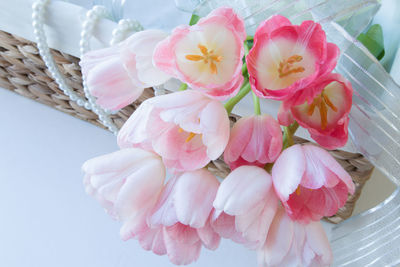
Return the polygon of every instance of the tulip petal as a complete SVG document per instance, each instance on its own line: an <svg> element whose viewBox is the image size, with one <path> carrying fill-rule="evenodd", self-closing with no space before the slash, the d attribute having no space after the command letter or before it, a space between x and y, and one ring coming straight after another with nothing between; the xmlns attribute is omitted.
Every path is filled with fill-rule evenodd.
<svg viewBox="0 0 400 267"><path fill-rule="evenodd" d="M343 181L346 185L350 193L353 194L355 189L355 186L351 178L351 177L343 168L329 153L322 149L315 146L309 145L304 145L303 148L305 152L310 154L313 153L325 167L335 174L336 174L337 178ZM325 182L331 185L336 183L333 183L329 181ZM327 176L330 177L332 176Z"/></svg>
<svg viewBox="0 0 400 267"><path fill-rule="evenodd" d="M286 126L287 126L291 125L294 121L293 115L292 114L290 110L290 108L285 107L285 105L286 104L282 103L279 108L278 113L278 121L281 125Z"/></svg>
<svg viewBox="0 0 400 267"><path fill-rule="evenodd" d="M214 230L211 225L210 220L207 220L207 221L204 227L200 228L197 229L197 232L204 246L208 249L212 250L216 250L218 247L220 243L221 238Z"/></svg>
<svg viewBox="0 0 400 267"><path fill-rule="evenodd" d="M149 29L151 30L141 31L136 33L127 39L125 42L126 43L122 49L122 54L121 56L122 60L126 60L130 54L136 54L136 62L137 76L140 81L145 84L146 87L155 86L165 83L171 77L158 69L153 65L152 60L154 50L158 43L167 37L167 34L164 32L159 30Z"/></svg>
<svg viewBox="0 0 400 267"><path fill-rule="evenodd" d="M300 183L303 176L305 172L306 162L304 154L301 145L294 145L284 150L278 158L275 163L272 170L272 177L274 186L277 193L282 201L287 201L289 197L297 188Z"/></svg>
<svg viewBox="0 0 400 267"><path fill-rule="evenodd" d="M223 152L229 140L229 134L230 130L229 121L228 115L224 107L219 102L213 101L208 104L202 111L200 117L200 124L204 130L203 131L203 142L207 147L207 154L210 159L214 160L218 158Z"/></svg>
<svg viewBox="0 0 400 267"><path fill-rule="evenodd" d="M175 176L168 181L163 190L158 200L151 213L151 217L149 219L149 224L151 227L155 227L163 225L164 226L171 226L177 223L178 219L175 211L175 207L173 201L173 191L178 178L179 177Z"/></svg>
<svg viewBox="0 0 400 267"><path fill-rule="evenodd" d="M191 172L186 172L179 177L175 187L174 196L174 203L178 220L183 224L196 228L204 227L212 209L212 204L218 189L219 183L215 176L205 169L201 169Z"/></svg>
<svg viewBox="0 0 400 267"><path fill-rule="evenodd" d="M340 50L338 46L336 44L327 42L327 58L325 64L324 63L321 67L320 74L322 76L331 72L336 67L338 58L339 58L340 54Z"/></svg>
<svg viewBox="0 0 400 267"><path fill-rule="evenodd" d="M264 170L258 167L252 166L241 166L230 173L223 181L220 186L216 197L214 201L214 207L218 210L222 210L230 215L239 215L246 214L250 209L254 207L267 196L268 193L271 186L271 179L269 174Z"/></svg>
<svg viewBox="0 0 400 267"><path fill-rule="evenodd" d="M305 226L307 242L312 250L316 253L320 262L319 263L323 266L329 266L332 262L333 258L332 253L328 239L324 230L320 222L313 222Z"/></svg>
<svg viewBox="0 0 400 267"><path fill-rule="evenodd" d="M250 247L254 249L254 248L258 248L263 245L265 241L272 221L275 215L278 205L278 201L272 188L271 188L265 201L261 202L255 207L246 214L236 216L236 229L241 232L244 238L250 242Z"/></svg>
<svg viewBox="0 0 400 267"><path fill-rule="evenodd" d="M229 164L237 161L251 139L254 125L253 122L252 117L242 117L235 123L231 130L229 142L225 150L224 155L224 161ZM230 167L233 169L235 168Z"/></svg>
<svg viewBox="0 0 400 267"><path fill-rule="evenodd" d="M269 35L275 30L279 28L284 26L288 26L292 25L289 19L281 15L273 15L268 19L262 22L257 28L255 38L264 38L265 36L264 37L265 34Z"/></svg>
<svg viewBox="0 0 400 267"><path fill-rule="evenodd" d="M164 242L163 229L162 227L152 229L150 228L142 233L140 233L137 237L138 240L143 249L147 250L152 251L157 255L164 255L167 253Z"/></svg>
<svg viewBox="0 0 400 267"><path fill-rule="evenodd" d="M235 217L227 214L224 212L215 212L213 215L213 220L211 224L215 232L217 232L220 236L224 238L228 238L237 243L242 244L246 244L247 242L239 231L236 230L235 221Z"/></svg>
<svg viewBox="0 0 400 267"><path fill-rule="evenodd" d="M288 253L294 241L293 239L294 233L294 224L292 220L286 215L282 208L276 215L273 221L269 230L266 242L262 250L264 254L264 261L268 266L272 265L278 265L284 258Z"/></svg>
<svg viewBox="0 0 400 267"><path fill-rule="evenodd" d="M143 206L156 201L155 197L160 193L165 177L165 169L161 162L156 162L152 163L148 163L140 169L127 177L126 182L121 189L117 200L115 203L115 207L121 219L123 220L132 213L143 208Z"/></svg>
<svg viewBox="0 0 400 267"><path fill-rule="evenodd" d="M165 245L169 259L171 260L171 262L177 265L185 265L193 262L197 260L200 254L201 248L201 241L198 236L196 230L178 223L173 226L164 228L164 237Z"/></svg>

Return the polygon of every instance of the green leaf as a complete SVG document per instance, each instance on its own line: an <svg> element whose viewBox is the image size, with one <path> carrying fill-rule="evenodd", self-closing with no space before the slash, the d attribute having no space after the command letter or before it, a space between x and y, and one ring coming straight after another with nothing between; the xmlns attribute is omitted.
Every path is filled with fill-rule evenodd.
<svg viewBox="0 0 400 267"><path fill-rule="evenodd" d="M370 27L366 33L362 33L359 35L357 39L375 56L378 60L380 60L384 57L385 53L384 47L383 34L382 28L379 24L375 24Z"/></svg>

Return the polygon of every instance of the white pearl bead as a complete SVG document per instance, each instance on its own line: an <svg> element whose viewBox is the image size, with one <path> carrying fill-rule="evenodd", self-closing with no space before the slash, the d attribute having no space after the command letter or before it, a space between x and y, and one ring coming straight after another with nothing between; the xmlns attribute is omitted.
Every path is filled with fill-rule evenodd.
<svg viewBox="0 0 400 267"><path fill-rule="evenodd" d="M39 2L35 2L34 4L33 2L32 9L37 12L38 11L42 9L43 8L43 4Z"/></svg>
<svg viewBox="0 0 400 267"><path fill-rule="evenodd" d="M63 76L59 71L48 48L44 30L43 31L44 15L46 10L46 6L49 2L49 0L37 0L32 6L33 11L32 16L33 21L32 25L34 29L34 33L37 40L37 47L42 58L50 72L50 73L65 95L69 96L71 100L76 102L80 106L82 106L89 110L91 109L99 116L99 120L111 131L115 134L117 133L117 129L108 116L109 112L102 109L95 103L95 98L90 93L86 86L85 82L83 83L85 95L88 101L77 95L67 84ZM80 50L82 54L89 49L89 40L93 30L94 24L99 18L107 15L107 10L101 6L95 6L93 9L87 12L87 18L82 26L80 46ZM127 31L131 24L125 20L121 22L123 28ZM113 34L119 38L123 37L121 31L117 31Z"/></svg>
<svg viewBox="0 0 400 267"><path fill-rule="evenodd" d="M77 101L78 97L77 95L73 94L70 96L70 99L73 101Z"/></svg>
<svg viewBox="0 0 400 267"><path fill-rule="evenodd" d="M83 99L79 99L78 98L77 103L79 106L84 106L85 103Z"/></svg>

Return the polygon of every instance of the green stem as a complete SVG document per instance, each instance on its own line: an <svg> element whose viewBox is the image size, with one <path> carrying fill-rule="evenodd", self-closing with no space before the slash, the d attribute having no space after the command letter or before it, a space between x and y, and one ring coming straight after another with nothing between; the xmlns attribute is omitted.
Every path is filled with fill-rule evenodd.
<svg viewBox="0 0 400 267"><path fill-rule="evenodd" d="M283 150L295 144L294 143L293 137L299 126L299 125L296 121L290 125L286 127L284 127L283 144Z"/></svg>
<svg viewBox="0 0 400 267"><path fill-rule="evenodd" d="M183 91L187 89L188 85L186 83L182 83L180 86L179 91Z"/></svg>
<svg viewBox="0 0 400 267"><path fill-rule="evenodd" d="M189 24L190 26L194 25L200 20L200 16L193 14L192 14Z"/></svg>
<svg viewBox="0 0 400 267"><path fill-rule="evenodd" d="M244 55L246 58L249 53L249 51L250 49L248 44L246 40L244 43Z"/></svg>
<svg viewBox="0 0 400 267"><path fill-rule="evenodd" d="M246 77L247 75L247 67L246 63L243 63L242 68L242 75Z"/></svg>
<svg viewBox="0 0 400 267"><path fill-rule="evenodd" d="M255 115L261 115L260 104L259 99L255 93L254 92L253 90L252 92L253 99L254 111Z"/></svg>
<svg viewBox="0 0 400 267"><path fill-rule="evenodd" d="M229 114L231 113L235 105L249 93L251 89L251 87L247 80L246 80L244 84L236 96L232 97L225 105L225 108Z"/></svg>
<svg viewBox="0 0 400 267"><path fill-rule="evenodd" d="M250 49L247 41L248 40L244 41L244 58L246 58L248 54ZM247 65L245 59L244 62L242 66L242 74L243 76L247 77L248 73Z"/></svg>

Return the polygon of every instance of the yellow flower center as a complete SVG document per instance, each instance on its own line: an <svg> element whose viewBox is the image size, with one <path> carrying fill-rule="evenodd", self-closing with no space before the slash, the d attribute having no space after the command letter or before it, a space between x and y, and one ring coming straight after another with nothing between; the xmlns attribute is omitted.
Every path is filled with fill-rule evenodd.
<svg viewBox="0 0 400 267"><path fill-rule="evenodd" d="M301 194L300 186L298 186L296 190L297 191L295 191L298 196Z"/></svg>
<svg viewBox="0 0 400 267"><path fill-rule="evenodd" d="M302 61L303 59L303 57L295 54L287 59L288 60L284 60L279 63L278 74L279 72L279 78L282 78L290 75L294 73L298 73L306 71L305 70L305 68L301 66L297 67L292 66L294 65L294 64Z"/></svg>
<svg viewBox="0 0 400 267"><path fill-rule="evenodd" d="M209 50L206 46L199 44L198 43L198 48L199 48L202 55L186 55L185 58L192 61L203 61L205 65L209 63L210 70L212 74L218 74L216 62L217 63L218 63L222 61L222 56L218 55L215 55L213 50Z"/></svg>
<svg viewBox="0 0 400 267"><path fill-rule="evenodd" d="M322 92L322 93L318 95L314 98L313 102L308 108L307 115L312 116L316 107L318 107L320 113L321 125L322 130L326 129L328 123L327 118L328 111L328 107L332 109L335 113L336 112L338 111L337 107L332 103L327 95Z"/></svg>
<svg viewBox="0 0 400 267"><path fill-rule="evenodd" d="M301 189L299 184L297 188L295 191L296 195L299 196L300 196L301 192ZM309 189L307 190L311 191L314 189Z"/></svg>
<svg viewBox="0 0 400 267"><path fill-rule="evenodd" d="M185 141L186 143L192 140L196 135L196 134L192 132L191 131ZM178 131L180 133L184 132L185 131L181 128L179 128Z"/></svg>

